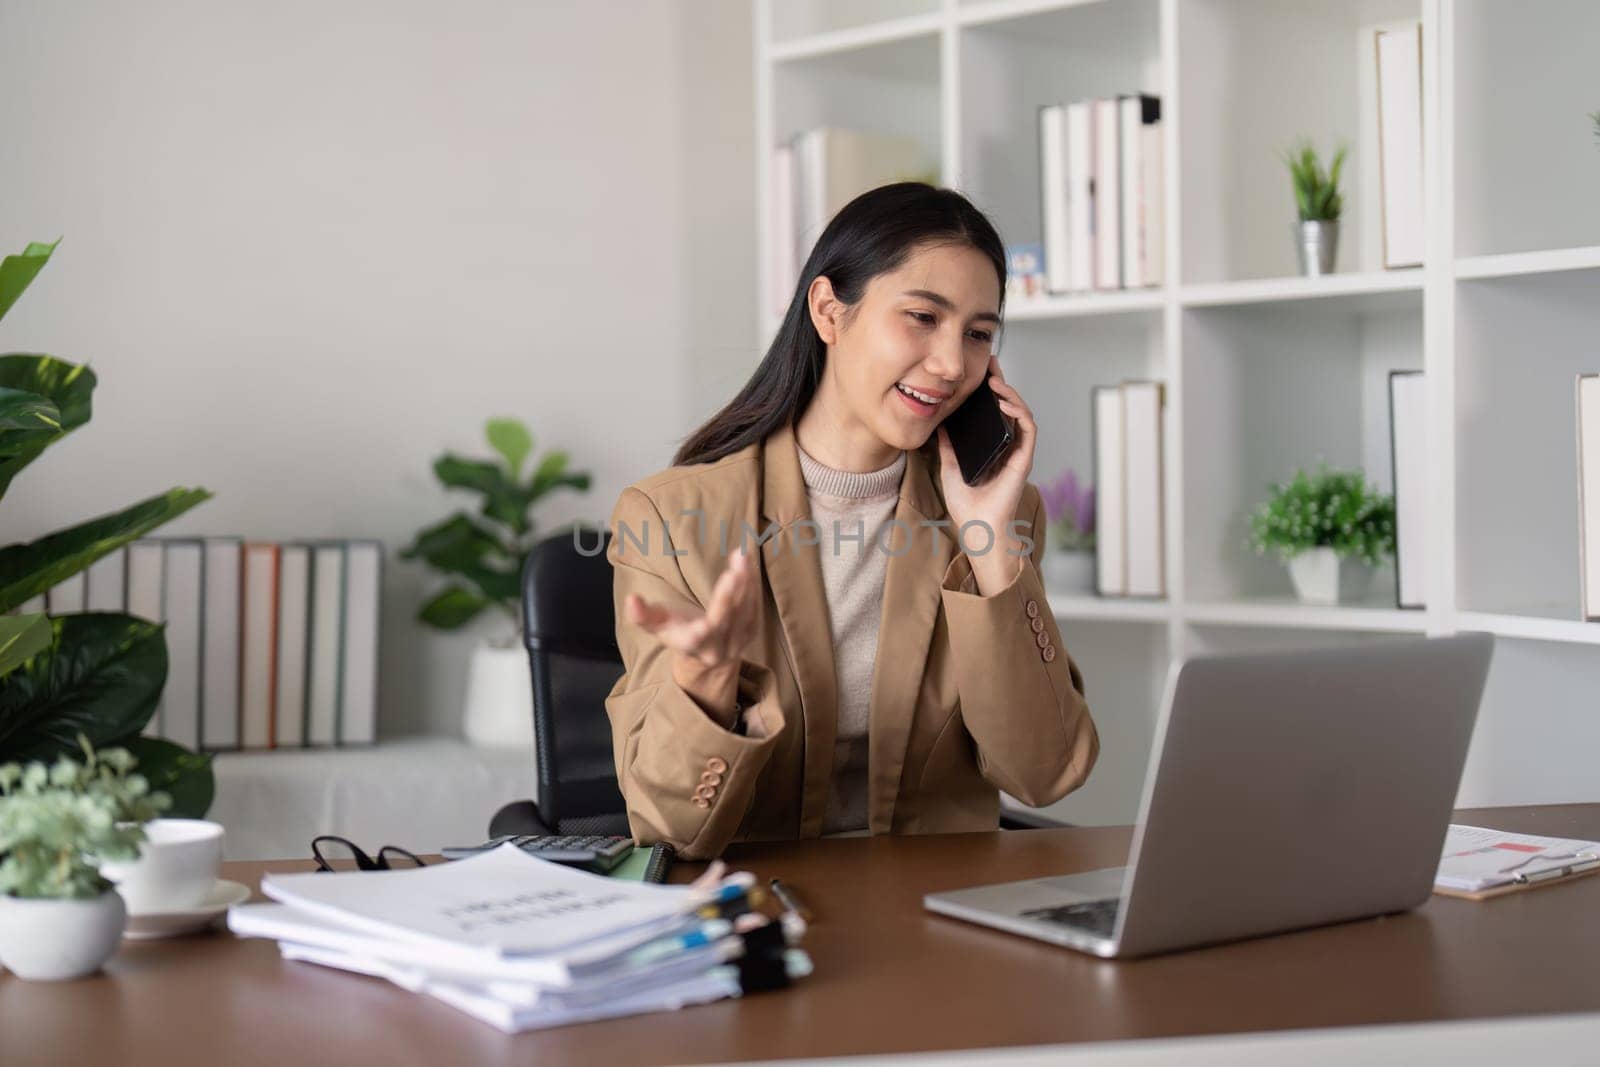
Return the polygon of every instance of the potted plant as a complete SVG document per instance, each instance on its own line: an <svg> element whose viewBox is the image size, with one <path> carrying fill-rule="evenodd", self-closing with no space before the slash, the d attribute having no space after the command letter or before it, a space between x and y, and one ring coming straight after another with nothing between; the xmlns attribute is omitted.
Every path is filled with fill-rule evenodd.
<svg viewBox="0 0 1600 1067"><path fill-rule="evenodd" d="M432 470L445 487L478 493L483 500L475 516L463 510L418 533L413 544L400 553L402 559L419 559L451 581L423 605L417 617L425 624L443 630L457 630L487 610L504 614L508 625L502 634L479 643L474 650L468 678L464 717L465 736L477 744L526 746L532 744L532 692L528 661L521 641L520 582L522 563L538 537L531 510L545 495L560 488L589 489L589 473L568 471L569 454L558 450L547 452L524 477L522 471L535 446L526 424L508 417L488 420L484 434L498 458L490 460L466 459L448 453L435 460Z"/></svg>
<svg viewBox="0 0 1600 1067"><path fill-rule="evenodd" d="M85 760L59 756L52 762L9 763L0 767L0 916L0 960L22 979L67 980L96 972L117 949L127 915L122 897L97 868L101 861L138 859L144 824L172 805L168 794L151 790L145 776L131 773L137 762L128 749L110 748L97 753L82 733L76 738Z"/></svg>
<svg viewBox="0 0 1600 1067"><path fill-rule="evenodd" d="M1093 591L1095 575L1095 491L1092 486L1081 485L1075 471L1067 467L1056 479L1041 486L1040 491L1048 525L1042 575L1048 589L1076 593Z"/></svg>
<svg viewBox="0 0 1600 1067"><path fill-rule="evenodd" d="M162 624L122 613L88 613L57 616L33 613L0 616L0 762L45 761L76 753L79 732L94 746L126 748L138 761L148 782L171 795L175 814L200 818L211 805L213 782L209 756L196 755L169 741L140 735L157 706L167 675L167 648ZM103 557L181 515L212 496L207 490L178 488L30 542L0 546L0 613L12 612ZM0 499L18 473L52 445L89 422L96 375L87 367L39 354L0 355ZM34 244L0 262L0 318L4 315L49 261L57 244Z"/></svg>
<svg viewBox="0 0 1600 1067"><path fill-rule="evenodd" d="M1395 551L1395 511L1393 498L1369 487L1360 471L1331 471L1324 466L1313 476L1300 469L1288 484L1272 483L1269 496L1251 516L1251 544L1259 555L1273 549L1287 564L1299 599L1306 603L1331 604L1360 600L1371 580L1372 568Z"/></svg>
<svg viewBox="0 0 1600 1067"><path fill-rule="evenodd" d="M1316 150L1308 141L1303 140L1284 157L1290 171L1298 213L1297 248L1301 272L1308 277L1334 273L1343 196L1338 188L1347 151L1344 145L1338 146L1326 171Z"/></svg>

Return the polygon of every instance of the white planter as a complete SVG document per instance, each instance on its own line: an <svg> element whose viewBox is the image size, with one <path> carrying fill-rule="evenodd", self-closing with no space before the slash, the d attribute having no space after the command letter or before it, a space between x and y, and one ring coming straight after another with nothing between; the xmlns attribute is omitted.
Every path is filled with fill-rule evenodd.
<svg viewBox="0 0 1600 1067"><path fill-rule="evenodd" d="M1042 577L1048 590L1070 593L1092 593L1095 588L1096 567L1094 553L1086 551L1060 551L1047 549L1042 558Z"/></svg>
<svg viewBox="0 0 1600 1067"><path fill-rule="evenodd" d="M1303 603L1325 605L1358 602L1364 599L1371 584L1374 569L1354 557L1340 558L1332 548L1320 547L1301 552L1289 561L1288 567L1298 597Z"/></svg>
<svg viewBox="0 0 1600 1067"><path fill-rule="evenodd" d="M20 978L35 980L61 980L77 978L94 973L115 953L121 940L126 919L125 904L115 889L90 900L25 899L0 894L0 961Z"/></svg>
<svg viewBox="0 0 1600 1067"><path fill-rule="evenodd" d="M474 649L467 680L464 717L464 732L470 742L487 747L519 747L531 749L533 742L532 696L530 667L527 653L520 645L506 648L480 642Z"/></svg>

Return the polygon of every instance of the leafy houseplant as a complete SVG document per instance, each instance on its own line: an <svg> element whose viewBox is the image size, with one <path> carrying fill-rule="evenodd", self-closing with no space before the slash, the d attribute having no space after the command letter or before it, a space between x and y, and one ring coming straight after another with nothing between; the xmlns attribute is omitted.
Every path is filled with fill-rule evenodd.
<svg viewBox="0 0 1600 1067"><path fill-rule="evenodd" d="M441 630L457 630L487 610L503 612L511 622L510 634L476 647L468 683L466 725L468 737L483 744L523 745L531 742L531 688L525 656L521 647L520 579L522 563L539 536L531 509L549 493L564 487L587 492L591 475L568 470L570 458L565 451L549 450L524 476L523 469L534 451L534 438L523 422L509 418L489 419L484 432L498 459L469 459L446 453L434 461L433 472L447 488L468 490L483 497L475 516L463 509L417 534L413 543L400 553L402 559L418 559L451 579L447 586L421 606L418 619Z"/></svg>
<svg viewBox="0 0 1600 1067"><path fill-rule="evenodd" d="M1324 465L1313 476L1300 469L1287 484L1272 483L1269 497L1252 513L1250 543L1259 555L1271 550L1289 565L1300 599L1317 603L1336 603L1339 597L1341 561L1359 562L1370 568L1392 556L1395 550L1395 500L1369 486L1361 472L1330 470Z"/></svg>
<svg viewBox="0 0 1600 1067"><path fill-rule="evenodd" d="M1283 157L1290 171L1299 220L1298 245L1302 274L1313 275L1332 273L1336 259L1339 221L1342 214L1343 198L1339 185L1347 151L1346 145L1339 145L1325 170L1316 150L1309 141L1303 140Z"/></svg>
<svg viewBox="0 0 1600 1067"><path fill-rule="evenodd" d="M1046 583L1050 588L1076 592L1092 591L1094 582L1095 520L1095 489L1081 484L1075 471L1068 467L1055 479L1039 486L1048 526L1046 540L1047 551L1043 557Z"/></svg>
<svg viewBox="0 0 1600 1067"><path fill-rule="evenodd" d="M59 616L33 613L0 617L0 762L50 760L76 751L80 733L93 745L125 748L139 761L150 784L171 795L174 813L199 817L209 808L214 788L209 757L196 755L166 740L139 736L158 705L168 668L164 625L121 613L89 613ZM128 543L142 537L212 496L207 490L179 488L26 543L0 546L0 612L12 611ZM44 355L0 354L0 499L16 475L50 446L89 421L96 376L89 368ZM0 262L0 318L48 263L56 245L34 244Z"/></svg>
<svg viewBox="0 0 1600 1067"><path fill-rule="evenodd" d="M0 767L0 924L0 957L22 977L48 979L77 977L97 970L117 947L126 917L122 899L96 867L99 860L138 859L144 824L172 805L169 795L151 789L145 776L131 773L137 761L126 748L110 748L96 753L87 736L77 735L83 762L62 755L51 762L9 763Z"/></svg>

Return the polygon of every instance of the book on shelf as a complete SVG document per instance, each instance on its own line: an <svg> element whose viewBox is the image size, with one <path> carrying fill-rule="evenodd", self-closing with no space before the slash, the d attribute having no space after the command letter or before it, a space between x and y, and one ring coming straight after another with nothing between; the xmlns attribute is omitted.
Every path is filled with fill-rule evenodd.
<svg viewBox="0 0 1600 1067"><path fill-rule="evenodd" d="M1164 159L1160 98L1152 94L1139 93L1043 105L1038 110L1041 233L1049 292L1057 294L1160 286L1164 280Z"/></svg>
<svg viewBox="0 0 1600 1067"><path fill-rule="evenodd" d="M1159 97L1147 94L1131 94L1118 97L1120 124L1120 195L1122 211L1122 286L1131 289L1161 285L1163 270L1160 235L1162 223L1160 178L1162 153Z"/></svg>
<svg viewBox="0 0 1600 1067"><path fill-rule="evenodd" d="M250 542L243 545L244 593L241 602L241 662L240 747L251 749L274 748L274 709L277 681L277 635L279 564L279 545L267 542Z"/></svg>
<svg viewBox="0 0 1600 1067"><path fill-rule="evenodd" d="M311 589L310 578L310 547L303 544L286 544L281 547L279 562L278 608L276 638L277 645L274 720L276 746L297 749L305 744L309 654Z"/></svg>
<svg viewBox="0 0 1600 1067"><path fill-rule="evenodd" d="M80 571L57 584L47 591L46 602L47 611L51 614L77 614L86 610L86 585L84 572Z"/></svg>
<svg viewBox="0 0 1600 1067"><path fill-rule="evenodd" d="M158 624L167 621L164 603L164 556L160 543L152 540L139 540L128 545L126 600L125 610L127 614ZM159 702L144 730L145 736L162 736L164 729L164 710Z"/></svg>
<svg viewBox="0 0 1600 1067"><path fill-rule="evenodd" d="M216 751L372 744L376 741L377 687L383 549L373 540L270 542L227 537L175 538L147 537L112 552L84 572L94 611L124 612L164 626L169 670L158 705L145 731L195 750ZM70 602L64 592L53 597L60 604ZM43 612L51 597L38 598Z"/></svg>
<svg viewBox="0 0 1600 1067"><path fill-rule="evenodd" d="M1394 371L1389 376L1390 404L1391 454L1396 518L1396 606L1403 609L1423 609L1426 605L1426 577L1428 508L1427 481L1426 381L1422 371Z"/></svg>
<svg viewBox="0 0 1600 1067"><path fill-rule="evenodd" d="M1403 27L1379 30L1374 33L1377 65L1378 132L1384 264L1387 269L1421 266L1424 256L1424 227L1421 24L1415 23Z"/></svg>
<svg viewBox="0 0 1600 1067"><path fill-rule="evenodd" d="M769 295L775 312L781 314L794 294L804 262L829 221L851 200L873 188L899 181L921 179L932 167L922 143L912 137L832 126L820 126L801 131L772 150L770 178L773 292Z"/></svg>
<svg viewBox="0 0 1600 1067"><path fill-rule="evenodd" d="M1582 618L1586 621L1600 621L1600 374L1579 374L1576 381L1577 472L1579 505L1580 593Z"/></svg>
<svg viewBox="0 0 1600 1067"><path fill-rule="evenodd" d="M1092 432L1097 499L1096 520L1096 592L1103 596L1159 597L1166 596L1163 420L1165 391L1162 383L1154 381L1126 381L1117 385L1092 388Z"/></svg>
<svg viewBox="0 0 1600 1067"><path fill-rule="evenodd" d="M1091 417L1097 502L1096 525L1096 589L1101 596L1121 596L1127 593L1124 489L1125 485L1125 460L1121 390L1115 386L1093 388Z"/></svg>
<svg viewBox="0 0 1600 1067"><path fill-rule="evenodd" d="M202 628L204 588L204 541L197 539L170 539L156 543L164 555L164 602L167 606L168 679L162 694L162 734L166 739L197 751L201 743L201 685L204 636Z"/></svg>
<svg viewBox="0 0 1600 1067"><path fill-rule="evenodd" d="M86 610L92 612L120 612L126 596L125 581L127 552L125 545L107 554L92 564L85 573L87 582Z"/></svg>
<svg viewBox="0 0 1600 1067"><path fill-rule="evenodd" d="M1118 106L1115 98L1100 98L1093 101L1092 118L1093 136L1095 141L1093 178L1094 188L1094 247L1096 257L1093 287L1098 290L1114 290L1122 287L1121 183L1120 178L1121 148Z"/></svg>

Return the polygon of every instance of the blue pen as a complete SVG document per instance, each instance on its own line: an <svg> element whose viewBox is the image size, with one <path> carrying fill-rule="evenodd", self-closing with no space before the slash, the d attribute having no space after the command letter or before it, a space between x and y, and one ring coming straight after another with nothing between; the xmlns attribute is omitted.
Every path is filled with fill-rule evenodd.
<svg viewBox="0 0 1600 1067"><path fill-rule="evenodd" d="M701 947L718 940L732 932L732 924L726 920L713 920L702 925L699 929L679 935L650 942L633 950L623 957L626 964L635 965L646 963L690 949Z"/></svg>

